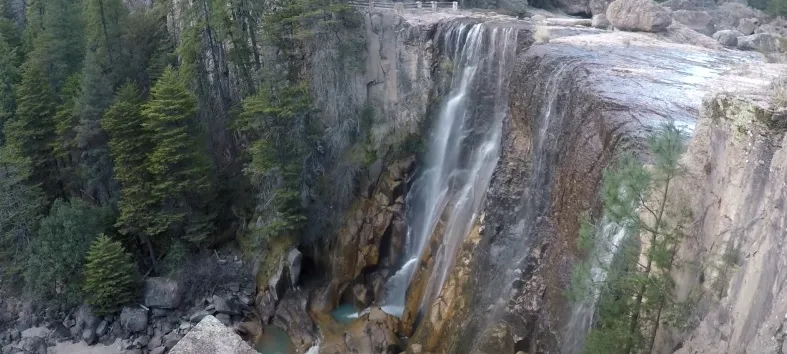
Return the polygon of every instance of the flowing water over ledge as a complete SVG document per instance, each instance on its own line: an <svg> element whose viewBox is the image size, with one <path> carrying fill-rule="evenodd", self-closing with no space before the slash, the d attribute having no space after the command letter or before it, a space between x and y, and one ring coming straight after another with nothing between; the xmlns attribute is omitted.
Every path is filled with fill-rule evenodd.
<svg viewBox="0 0 787 354"><path fill-rule="evenodd" d="M476 220L500 154L502 123L508 111L508 78L516 47L517 29L484 23L454 23L444 35L444 51L451 60L442 64L452 76L450 92L445 99L430 134L428 149L413 186L407 196L407 235L404 266L387 283L383 310L400 317L407 301L408 290L425 249L433 237L439 237L439 247L433 251L433 266L418 303L420 308L430 305L437 296L451 269L458 250Z"/></svg>

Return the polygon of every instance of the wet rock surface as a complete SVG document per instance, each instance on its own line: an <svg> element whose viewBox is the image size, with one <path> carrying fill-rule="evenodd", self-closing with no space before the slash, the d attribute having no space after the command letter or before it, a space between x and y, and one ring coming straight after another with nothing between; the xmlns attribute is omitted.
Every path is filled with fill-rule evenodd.
<svg viewBox="0 0 787 354"><path fill-rule="evenodd" d="M641 149L640 138L666 120L673 119L684 129L693 129L704 94L724 86L748 87L757 85L756 72L742 72L729 77L728 70L762 62L762 56L741 52L721 51L665 41L664 34L591 32L584 34L574 31L553 39L547 44L520 48L513 78L509 117L504 125L502 154L488 192L484 218L466 240L455 267L443 288L440 300L427 310L410 343L427 352L447 353L459 347L459 352L497 352L498 348L513 348L527 352L554 352L559 344L559 336L568 306L562 295L576 258L575 238L578 228L577 214L598 206L596 197L603 169L622 148Z"/></svg>

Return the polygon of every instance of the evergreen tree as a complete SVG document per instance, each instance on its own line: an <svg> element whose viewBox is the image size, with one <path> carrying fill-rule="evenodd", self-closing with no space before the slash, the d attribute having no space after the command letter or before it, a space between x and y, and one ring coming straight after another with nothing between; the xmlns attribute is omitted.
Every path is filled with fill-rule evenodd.
<svg viewBox="0 0 787 354"><path fill-rule="evenodd" d="M85 46L82 17L81 0L46 0L40 5L36 2L31 5L30 11L39 11L32 6L42 6L43 12L40 31L36 35L32 35L32 49L28 57L33 65L44 71L53 89L58 93L65 86L68 77L80 70L84 57L84 50ZM32 22L28 27L28 31L37 31Z"/></svg>
<svg viewBox="0 0 787 354"><path fill-rule="evenodd" d="M56 196L61 193L57 183L58 179L52 154L52 150L55 134L53 117L56 109L55 96L43 72L33 65L27 65L23 70L22 80L17 89L17 110L15 116L5 124L5 136L8 144L25 157L30 159L32 171L31 182L41 184L49 195Z"/></svg>
<svg viewBox="0 0 787 354"><path fill-rule="evenodd" d="M86 258L84 291L86 295L86 302L91 305L93 310L99 315L112 313L117 311L124 305L133 300L135 291L134 266L130 254L126 252L120 242L113 241L103 234L94 240L89 249Z"/></svg>
<svg viewBox="0 0 787 354"><path fill-rule="evenodd" d="M305 218L301 205L300 194L301 187L304 182L302 168L304 160L314 145L316 127L307 86L303 84L292 86L286 85L277 90L262 87L257 94L248 98L243 101L243 108L238 125L240 131L255 138L248 150L251 159L245 170L260 192L257 212L267 216L265 225L259 230L260 234L257 240L252 240L253 246L258 247L269 237L276 237L298 233Z"/></svg>
<svg viewBox="0 0 787 354"><path fill-rule="evenodd" d="M14 87L18 80L18 73L16 59L16 50L11 47L3 34L0 32L0 126L12 117L16 109L16 104L14 98Z"/></svg>
<svg viewBox="0 0 787 354"><path fill-rule="evenodd" d="M151 148L151 142L147 132L143 128L143 119L141 109L142 101L134 84L128 83L119 89L115 99L115 103L105 112L102 122L102 126L110 136L109 147L114 163L115 179L121 184L121 195L118 205L120 214L115 225L122 234L139 237L141 242L148 250L151 261L155 263L156 259L151 241L148 233L153 211L151 191L151 175L146 168L147 158Z"/></svg>
<svg viewBox="0 0 787 354"><path fill-rule="evenodd" d="M37 235L28 252L25 280L33 295L50 301L74 304L81 299L81 285L83 281L85 258L89 246L98 235L106 230L112 224L112 215L109 209L92 207L83 201L76 199L67 202L59 198L53 204L48 215L41 220Z"/></svg>
<svg viewBox="0 0 787 354"><path fill-rule="evenodd" d="M30 173L29 161L13 150L12 146L0 147L0 267L2 271L0 279L3 283L17 287L25 265L26 255L25 251L33 240L35 228L42 214L44 203L43 192L36 186L31 186L27 184Z"/></svg>
<svg viewBox="0 0 787 354"><path fill-rule="evenodd" d="M81 75L72 75L68 80L61 94L61 103L58 107L54 119L54 125L55 135L53 145L53 156L56 160L57 166L59 172L60 182L65 193L71 195L81 195L81 188L76 169L76 145L75 138L76 134L75 129L78 122L78 115L76 109L77 100L81 97Z"/></svg>
<svg viewBox="0 0 787 354"><path fill-rule="evenodd" d="M147 234L155 235L170 231L184 235L189 241L200 242L207 239L212 230L212 216L206 214L207 205L210 200L211 178L211 170L210 161L204 147L198 125L195 120L197 112L197 100L187 89L175 70L168 66L152 89L150 101L143 107L144 126L151 139L152 150L148 157L146 168L152 176L153 183L150 188L152 196L151 200L160 209L153 213Z"/></svg>
<svg viewBox="0 0 787 354"><path fill-rule="evenodd" d="M668 124L647 140L653 162L652 166L646 167L632 154L624 154L616 167L605 171L603 178L603 192L604 214L607 222L622 228L631 236L611 251L616 255L616 261L606 265L605 271L607 275L602 284L587 284L593 279L588 273L586 268L580 267L574 275L572 287L576 289L594 289L598 292L579 291L590 296L600 296L596 323L588 335L585 350L589 353L629 353L652 350L658 328L666 320L665 311L684 307L675 301L670 271L675 265L675 255L682 239L688 215L681 207L670 202L669 197L671 183L684 172L678 161L683 151L681 132L672 124ZM601 227L594 227L585 217L580 234L580 247L590 250L615 245Z"/></svg>

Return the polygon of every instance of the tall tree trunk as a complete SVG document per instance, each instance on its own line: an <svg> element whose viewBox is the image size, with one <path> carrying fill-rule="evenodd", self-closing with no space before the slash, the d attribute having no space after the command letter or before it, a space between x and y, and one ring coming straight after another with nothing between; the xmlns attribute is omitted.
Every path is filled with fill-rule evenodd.
<svg viewBox="0 0 787 354"><path fill-rule="evenodd" d="M646 277L650 274L652 267L652 260L653 262L652 252L655 246L658 236L659 229L665 212L667 196L671 179L671 176L667 176L665 185L660 202L659 211L656 217L655 224L651 231L651 238L650 249L648 252L648 261L644 273ZM637 294L629 330L629 335L626 346L625 352L630 354L634 347L633 339L636 332L638 330L640 317L642 309L642 305L644 294L647 289L646 283L642 283Z"/></svg>

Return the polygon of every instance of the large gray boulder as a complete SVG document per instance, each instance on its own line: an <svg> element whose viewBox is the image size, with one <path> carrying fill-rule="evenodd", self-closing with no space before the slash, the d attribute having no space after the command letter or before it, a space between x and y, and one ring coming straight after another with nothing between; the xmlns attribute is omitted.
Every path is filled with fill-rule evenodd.
<svg viewBox="0 0 787 354"><path fill-rule="evenodd" d="M615 0L608 6L606 15L611 24L616 28L621 30L628 31L659 32L664 30L673 22L669 12L651 0Z"/></svg>
<svg viewBox="0 0 787 354"><path fill-rule="evenodd" d="M738 32L739 31L745 35L750 35L754 33L757 28L759 24L759 19L755 18L741 18L737 28Z"/></svg>
<svg viewBox="0 0 787 354"><path fill-rule="evenodd" d="M713 39L717 40L720 44L726 47L731 48L735 48L738 43L738 37L742 37L744 34L736 30L722 30L713 34Z"/></svg>
<svg viewBox="0 0 787 354"><path fill-rule="evenodd" d="M781 51L780 36L768 33L760 33L751 35L739 37L737 45L740 50L752 50L764 53L772 53Z"/></svg>
<svg viewBox="0 0 787 354"><path fill-rule="evenodd" d="M715 32L715 27L712 16L705 11L680 10L672 11L672 16L673 20L684 25L689 28L703 34L710 36Z"/></svg>
<svg viewBox="0 0 787 354"><path fill-rule="evenodd" d="M147 328L148 314L148 310L140 307L124 307L121 312L120 319L121 326L125 329L130 332L141 332Z"/></svg>
<svg viewBox="0 0 787 354"><path fill-rule="evenodd" d="M195 353L206 354L258 354L255 350L248 345L242 338L220 322L214 316L206 316L192 329L170 350L169 354L191 354Z"/></svg>
<svg viewBox="0 0 787 354"><path fill-rule="evenodd" d="M161 277L146 278L144 292L144 303L147 307L156 308L174 309L179 306L182 298L182 290L177 282L172 279Z"/></svg>

